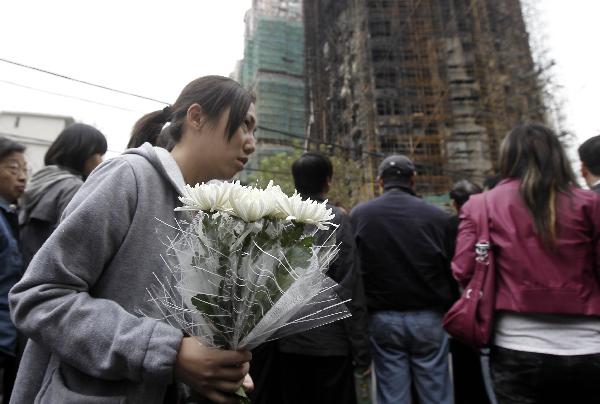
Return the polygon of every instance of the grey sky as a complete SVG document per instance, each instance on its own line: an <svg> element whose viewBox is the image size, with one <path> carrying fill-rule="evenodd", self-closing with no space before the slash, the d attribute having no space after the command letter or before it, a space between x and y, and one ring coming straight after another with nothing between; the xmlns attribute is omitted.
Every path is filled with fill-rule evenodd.
<svg viewBox="0 0 600 404"><path fill-rule="evenodd" d="M581 141L595 135L600 135L600 112L598 108L598 96L600 92L600 54L596 49L596 43L600 36L600 25L597 20L600 15L600 3L596 0L537 0L538 7L542 13L539 17L541 28L547 35L546 43L550 56L556 60L556 79L564 88L561 92L565 99L565 111L567 118L567 126L573 130Z"/></svg>
<svg viewBox="0 0 600 404"><path fill-rule="evenodd" d="M251 0L213 0L129 1L0 0L2 13L0 58L12 60L87 81L173 103L183 85L195 78L207 74L229 75L243 54L244 15L251 5ZM600 93L600 54L594 51L596 38L600 38L600 25L596 20L600 13L600 3L595 0L534 0L543 14L539 16L551 57L557 61L557 79L564 87L562 94L566 101L567 125L575 131L581 140L600 133L600 114L597 110L596 96ZM110 149L119 152L125 147L132 124L144 113L163 107L159 104L94 88L0 62L0 110L36 112L73 116L77 120L95 125L107 135ZM118 109L31 90L8 82L91 100L129 110Z"/></svg>

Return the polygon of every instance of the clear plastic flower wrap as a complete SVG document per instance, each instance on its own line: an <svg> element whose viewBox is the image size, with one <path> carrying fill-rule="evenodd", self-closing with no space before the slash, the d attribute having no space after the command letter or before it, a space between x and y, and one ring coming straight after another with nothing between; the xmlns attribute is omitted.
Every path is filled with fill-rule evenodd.
<svg viewBox="0 0 600 404"><path fill-rule="evenodd" d="M226 182L204 184L186 188L186 195L180 198L185 206L177 209L191 211L192 221L176 221L177 236L169 241L164 257L171 273L165 278L157 278L157 284L149 290L152 299L168 322L200 340L205 345L226 349L251 349L264 342L326 324L350 316L349 312L336 293L337 284L324 274L338 251L335 239L335 226L328 221L334 217L324 203L301 199L299 195L289 197L271 184L264 190Z"/></svg>

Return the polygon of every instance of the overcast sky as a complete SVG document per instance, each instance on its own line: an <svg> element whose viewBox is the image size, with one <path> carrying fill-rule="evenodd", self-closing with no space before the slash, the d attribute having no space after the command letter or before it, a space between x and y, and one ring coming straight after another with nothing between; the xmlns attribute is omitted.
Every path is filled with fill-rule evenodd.
<svg viewBox="0 0 600 404"><path fill-rule="evenodd" d="M238 59L243 57L244 14L251 7L251 0L144 0L85 0L19 1L0 0L2 19L0 26L0 58L15 61L83 80L172 103L186 83L197 77L208 74L230 75ZM567 124L581 140L600 133L600 116L598 97L600 93L600 55L596 43L600 36L600 2L596 0L536 0L537 7L541 12L538 18L549 56L556 61L556 79L564 87L560 95L564 98ZM73 116L76 120L97 126L109 138L109 149L118 152L124 149L132 126L143 113L162 108L160 104L106 91L8 64L0 61L0 110L48 113ZM45 93L16 85L31 87L111 105L105 106Z"/></svg>

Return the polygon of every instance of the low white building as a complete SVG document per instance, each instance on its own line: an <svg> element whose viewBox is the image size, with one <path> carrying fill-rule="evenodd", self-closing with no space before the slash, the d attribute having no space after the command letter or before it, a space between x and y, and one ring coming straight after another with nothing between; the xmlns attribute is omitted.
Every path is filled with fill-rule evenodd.
<svg viewBox="0 0 600 404"><path fill-rule="evenodd" d="M26 156L31 172L35 172L44 166L44 156L50 145L64 128L76 122L72 117L66 116L53 115L21 112L8 112L4 111L0 113L0 136L4 136L23 144L26 146Z"/></svg>

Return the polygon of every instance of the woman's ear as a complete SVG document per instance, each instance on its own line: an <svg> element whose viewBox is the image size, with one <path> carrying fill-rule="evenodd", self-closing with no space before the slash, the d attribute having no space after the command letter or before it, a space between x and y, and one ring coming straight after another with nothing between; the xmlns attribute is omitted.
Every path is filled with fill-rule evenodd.
<svg viewBox="0 0 600 404"><path fill-rule="evenodd" d="M204 116L202 108L199 104L195 103L188 108L186 116L189 125L195 129L198 130L201 128L204 122Z"/></svg>

